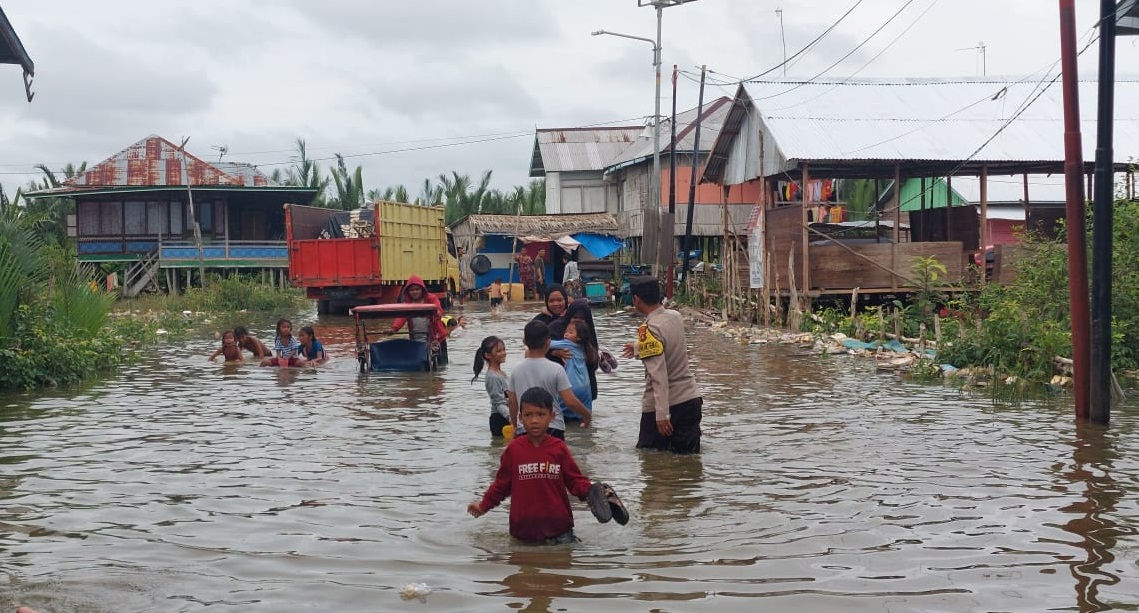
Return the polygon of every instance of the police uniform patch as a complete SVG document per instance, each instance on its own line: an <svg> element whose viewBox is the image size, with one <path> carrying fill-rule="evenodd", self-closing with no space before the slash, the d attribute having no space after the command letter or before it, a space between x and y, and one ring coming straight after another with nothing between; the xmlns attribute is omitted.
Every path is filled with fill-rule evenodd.
<svg viewBox="0 0 1139 613"><path fill-rule="evenodd" d="M664 347L663 342L656 338L651 332L646 323L638 326L638 347L637 358L642 360L646 358L658 356L664 354Z"/></svg>

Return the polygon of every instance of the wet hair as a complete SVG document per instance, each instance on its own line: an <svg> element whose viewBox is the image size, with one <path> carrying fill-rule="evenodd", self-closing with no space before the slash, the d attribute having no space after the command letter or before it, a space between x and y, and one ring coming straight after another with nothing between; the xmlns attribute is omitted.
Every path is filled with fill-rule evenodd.
<svg viewBox="0 0 1139 613"><path fill-rule="evenodd" d="M292 323L289 319L285 318L280 318L277 322L275 330L275 335L279 338L281 334L281 329L282 325L288 323L291 328Z"/></svg>
<svg viewBox="0 0 1139 613"><path fill-rule="evenodd" d="M227 330L222 333L222 337L223 345L226 339L226 337L232 335L234 338L235 343L236 341L237 334L233 331Z"/></svg>
<svg viewBox="0 0 1139 613"><path fill-rule="evenodd" d="M493 350L499 345L504 343L499 337L492 335L484 338L477 351L474 359L473 368L474 376L471 381L472 383L477 380L483 369L485 362L485 355Z"/></svg>
<svg viewBox="0 0 1139 613"><path fill-rule="evenodd" d="M632 296L639 297L645 303L649 305L659 304L661 300L661 292L659 283L655 277L647 276L641 276L633 279L630 285L630 291Z"/></svg>
<svg viewBox="0 0 1139 613"><path fill-rule="evenodd" d="M317 340L314 330L312 326L304 326L300 328L300 332L302 332L309 336L313 341Z"/></svg>
<svg viewBox="0 0 1139 613"><path fill-rule="evenodd" d="M531 387L522 394L519 402L519 406L528 405L545 409L552 412L553 408L554 398L546 389L539 387Z"/></svg>
<svg viewBox="0 0 1139 613"><path fill-rule="evenodd" d="M250 336L247 330L244 326L238 326L234 328L233 332L236 338L240 339L242 337Z"/></svg>
<svg viewBox="0 0 1139 613"><path fill-rule="evenodd" d="M550 337L549 329L546 323L536 320L532 320L524 327L524 342L525 346L531 349L541 349L549 341Z"/></svg>

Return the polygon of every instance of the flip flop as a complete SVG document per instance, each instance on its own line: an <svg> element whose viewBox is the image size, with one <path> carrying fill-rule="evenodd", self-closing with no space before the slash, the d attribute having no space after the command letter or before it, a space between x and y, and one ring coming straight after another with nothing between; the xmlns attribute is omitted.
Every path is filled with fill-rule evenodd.
<svg viewBox="0 0 1139 613"><path fill-rule="evenodd" d="M629 520L629 513L616 493L609 485L603 484L605 491L605 499L608 504L612 518L620 525L626 525Z"/></svg>
<svg viewBox="0 0 1139 613"><path fill-rule="evenodd" d="M589 489L587 495L586 500L592 513L600 523L605 523L609 521L613 518L611 505L608 500L607 495L607 491L612 491L606 484L598 482L594 482Z"/></svg>

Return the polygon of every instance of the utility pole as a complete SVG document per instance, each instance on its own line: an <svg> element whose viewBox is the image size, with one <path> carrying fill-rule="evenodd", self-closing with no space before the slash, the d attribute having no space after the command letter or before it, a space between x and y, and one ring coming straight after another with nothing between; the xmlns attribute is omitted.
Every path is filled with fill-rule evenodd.
<svg viewBox="0 0 1139 613"><path fill-rule="evenodd" d="M190 182L185 147L191 137L184 137L178 150L181 155L182 169L182 180L186 187L189 214L197 251L198 259L198 266L201 284L204 290L207 283L204 265L204 253L200 225L195 213Z"/></svg>
<svg viewBox="0 0 1139 613"><path fill-rule="evenodd" d="M671 255L676 246L674 236L675 222L676 184L676 116L678 68L674 63L672 78L672 108L670 124L670 163L669 188L668 223L670 229L669 236L673 239L670 243L669 262L667 269L666 297L670 299L674 296L675 272L675 257Z"/></svg>
<svg viewBox="0 0 1139 613"><path fill-rule="evenodd" d="M1089 417L1090 391L1089 384L1090 332L1085 218L1086 206L1083 187L1083 166L1080 122L1076 39L1075 0L1059 0L1061 37L1062 84L1064 113L1064 124L1066 204L1066 217L1068 232L1068 263L1070 311L1072 339L1073 375L1073 390L1076 417L1081 422Z"/></svg>
<svg viewBox="0 0 1139 613"><path fill-rule="evenodd" d="M706 65L701 67L701 77L692 155L691 166L691 175L684 241L682 256L683 260L681 281L686 280L689 268L692 229L696 194L697 172L699 164L699 144L702 115L706 69ZM721 263L725 261L724 255L727 245L726 235L721 249Z"/></svg>

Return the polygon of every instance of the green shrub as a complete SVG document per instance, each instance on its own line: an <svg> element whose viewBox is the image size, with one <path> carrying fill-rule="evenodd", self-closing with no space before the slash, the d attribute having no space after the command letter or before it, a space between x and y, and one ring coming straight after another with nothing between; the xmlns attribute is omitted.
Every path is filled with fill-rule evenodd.
<svg viewBox="0 0 1139 613"><path fill-rule="evenodd" d="M79 382L99 372L115 369L123 360L120 339L107 331L101 330L94 334L73 326L55 312L49 301L21 305L16 309L12 334L0 348L0 359L5 366L0 372L0 389L28 389Z"/></svg>
<svg viewBox="0 0 1139 613"><path fill-rule="evenodd" d="M298 289L280 289L260 282L245 275L236 275L226 278L213 276L208 283L206 288L189 288L181 299L185 310L213 312L229 312L245 310L254 311L276 311L298 307L306 301Z"/></svg>

